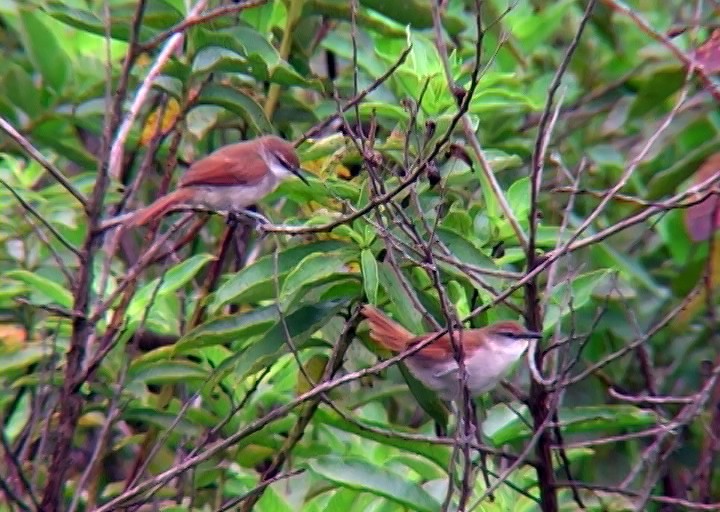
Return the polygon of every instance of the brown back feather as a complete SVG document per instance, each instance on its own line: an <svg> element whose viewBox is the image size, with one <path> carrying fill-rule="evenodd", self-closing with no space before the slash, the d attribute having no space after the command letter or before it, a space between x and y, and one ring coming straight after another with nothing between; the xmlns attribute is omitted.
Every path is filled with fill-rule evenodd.
<svg viewBox="0 0 720 512"><path fill-rule="evenodd" d="M500 321L490 325L475 329L463 329L460 331L454 331L457 340L461 340L466 356L468 351L473 351L489 343L498 332L510 332L518 334L528 331L518 323L513 321ZM450 336L445 334L417 353L423 356L433 359L446 359L454 354ZM420 339L426 339L431 335L424 335Z"/></svg>
<svg viewBox="0 0 720 512"><path fill-rule="evenodd" d="M267 167L259 152L253 151L248 146L249 142L243 142L224 146L207 156L193 163L189 169L179 180L179 187L206 185L216 185L221 186L250 184L258 181L265 175Z"/></svg>
<svg viewBox="0 0 720 512"><path fill-rule="evenodd" d="M412 334L373 306L365 305L362 309L362 314L368 319L370 326L370 337L382 346L394 352L401 352L431 337L435 333L429 333L418 336ZM475 329L465 329L454 332L458 340L462 342L465 352L476 349L487 343L490 336L496 331L507 331L519 333L526 331L519 323L511 321L501 321L486 327ZM445 360L454 354L450 336L446 333L417 352L419 356L435 360Z"/></svg>
<svg viewBox="0 0 720 512"><path fill-rule="evenodd" d="M295 167L299 167L299 161L292 144L274 135L268 135L252 140L226 145L192 164L188 170L179 180L179 187L206 185L216 185L220 186L253 184L262 179L267 170L267 164L261 151L261 147L267 152L271 152L283 157L286 161ZM228 183L228 176L232 177Z"/></svg>

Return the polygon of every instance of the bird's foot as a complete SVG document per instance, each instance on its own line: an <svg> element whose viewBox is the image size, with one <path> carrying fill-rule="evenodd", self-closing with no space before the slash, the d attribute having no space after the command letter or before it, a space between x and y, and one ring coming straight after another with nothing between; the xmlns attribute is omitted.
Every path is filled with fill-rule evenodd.
<svg viewBox="0 0 720 512"><path fill-rule="evenodd" d="M458 439L461 443L468 444L473 444L478 441L477 430L475 425L472 421L466 424L464 420L458 422L457 426L458 432Z"/></svg>
<svg viewBox="0 0 720 512"><path fill-rule="evenodd" d="M228 225L233 226L237 225L242 217L245 217L252 220L257 230L262 232L262 226L269 225L271 224L270 220L258 213L247 209L236 211L232 211L228 212L227 223Z"/></svg>
<svg viewBox="0 0 720 512"><path fill-rule="evenodd" d="M228 213L226 221L227 226L232 227L234 227L233 228L237 226L240 220L240 218L237 212L231 210Z"/></svg>
<svg viewBox="0 0 720 512"><path fill-rule="evenodd" d="M484 441L481 425L477 424L477 416L475 416L472 421L470 421L467 429L464 429L469 443L477 443L479 456L479 459L472 464L475 469L479 466L487 490L491 487L490 474L487 463L487 454L483 451ZM492 492L487 495L488 500L492 502L496 501Z"/></svg>

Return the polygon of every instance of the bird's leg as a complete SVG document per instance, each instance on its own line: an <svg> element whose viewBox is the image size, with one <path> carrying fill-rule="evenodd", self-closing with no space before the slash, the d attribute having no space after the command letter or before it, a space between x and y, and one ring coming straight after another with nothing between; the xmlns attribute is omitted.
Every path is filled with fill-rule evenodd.
<svg viewBox="0 0 720 512"><path fill-rule="evenodd" d="M230 227L235 227L238 225L239 221L239 216L237 212L233 210L229 210L227 215L226 224Z"/></svg>
<svg viewBox="0 0 720 512"><path fill-rule="evenodd" d="M481 425L478 421L476 403L470 398L468 409L465 409L465 403L458 401L452 403L454 413L457 419L455 427L458 441L466 446L467 451L477 440L480 466L486 488L489 489L490 485L489 473L486 461L486 455L482 449L482 434ZM469 473L467 482L471 481L474 477L477 466L477 462L471 462L470 466L466 469ZM494 502L494 496L491 492L487 497L489 501Z"/></svg>
<svg viewBox="0 0 720 512"><path fill-rule="evenodd" d="M491 485L487 465L487 454L482 449L483 444L482 421L478 418L477 411L477 407L474 401L471 401L471 416L470 421L474 424L475 428L474 429L479 447L479 456L481 469L486 489L489 489ZM488 496L489 501L494 501L494 495L491 492ZM481 403L482 415L483 420L485 417L485 411L483 406Z"/></svg>
<svg viewBox="0 0 720 512"><path fill-rule="evenodd" d="M270 220L261 214L251 210L247 209L240 211L244 215L254 220L261 225L271 224Z"/></svg>
<svg viewBox="0 0 720 512"><path fill-rule="evenodd" d="M455 428L456 433L459 433L459 440L465 443L471 443L476 439L477 431L473 420L475 412L474 404L471 399L471 412L470 410L471 417L466 419L462 413L463 403L458 401L458 402L452 401L452 412L456 419Z"/></svg>
<svg viewBox="0 0 720 512"><path fill-rule="evenodd" d="M256 212L249 209L243 209L241 210L232 210L228 212L227 223L229 225L233 225L233 226L238 224L242 216L251 219L254 223L257 230L261 226L271 224L271 222L266 217L261 214Z"/></svg>

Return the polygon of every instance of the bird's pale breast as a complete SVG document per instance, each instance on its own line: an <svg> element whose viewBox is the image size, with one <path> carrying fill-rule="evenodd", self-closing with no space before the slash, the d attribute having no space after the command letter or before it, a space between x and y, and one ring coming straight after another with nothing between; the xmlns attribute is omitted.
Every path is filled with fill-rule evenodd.
<svg viewBox="0 0 720 512"><path fill-rule="evenodd" d="M195 196L199 198L197 205L213 210L223 211L232 210L242 210L260 201L277 187L279 181L273 174L269 173L259 181L252 185L210 186L194 186L193 188L203 193Z"/></svg>

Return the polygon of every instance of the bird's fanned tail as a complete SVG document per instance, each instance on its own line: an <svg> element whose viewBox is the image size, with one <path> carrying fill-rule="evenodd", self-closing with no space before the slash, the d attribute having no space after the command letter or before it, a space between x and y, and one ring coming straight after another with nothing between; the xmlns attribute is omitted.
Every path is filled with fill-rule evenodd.
<svg viewBox="0 0 720 512"><path fill-rule="evenodd" d="M150 222L155 219L159 219L175 207L184 203L193 196L193 191L188 188L181 188L160 198L145 208L137 211L129 222L129 226L142 226Z"/></svg>
<svg viewBox="0 0 720 512"><path fill-rule="evenodd" d="M366 317L369 322L370 328L370 338L385 348L395 352L400 352L408 348L409 344L417 337L396 322L391 319L379 310L369 305L364 305L362 309L362 314Z"/></svg>

